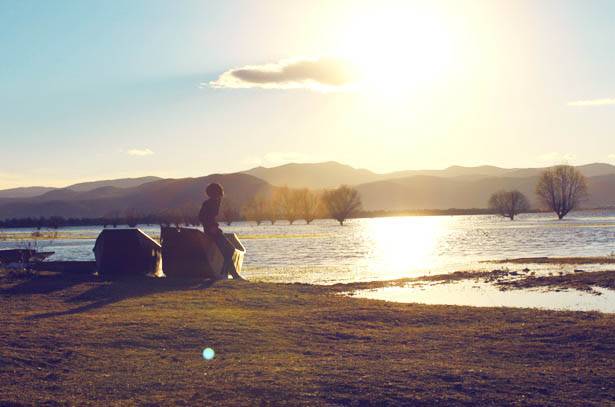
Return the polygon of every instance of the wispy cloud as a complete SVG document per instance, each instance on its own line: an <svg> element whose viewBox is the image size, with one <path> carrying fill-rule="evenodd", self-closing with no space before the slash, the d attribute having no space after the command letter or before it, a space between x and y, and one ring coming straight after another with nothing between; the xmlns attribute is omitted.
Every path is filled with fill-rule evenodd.
<svg viewBox="0 0 615 407"><path fill-rule="evenodd" d="M345 60L326 58L314 59L304 58L297 58L261 65L250 65L239 68L231 69L223 73L217 80L209 82L209 86L215 88L253 88L276 89L307 89L321 91L333 91L348 90L356 80L358 76L353 66Z"/></svg>
<svg viewBox="0 0 615 407"><path fill-rule="evenodd" d="M145 149L131 149L124 151L127 155L140 157L147 156L155 154L154 153L151 149L147 148L143 148Z"/></svg>
<svg viewBox="0 0 615 407"><path fill-rule="evenodd" d="M615 98L601 98L603 99L582 100L569 102L568 105L569 106L583 107L602 106L615 105Z"/></svg>
<svg viewBox="0 0 615 407"><path fill-rule="evenodd" d="M551 152L540 155L538 158L541 162L551 164L560 164L565 163L567 164L576 159L576 155L571 153Z"/></svg>

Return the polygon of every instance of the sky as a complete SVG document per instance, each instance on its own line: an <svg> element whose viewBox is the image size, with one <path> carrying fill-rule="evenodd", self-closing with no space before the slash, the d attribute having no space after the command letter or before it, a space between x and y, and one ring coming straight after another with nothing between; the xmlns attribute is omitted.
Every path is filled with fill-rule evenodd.
<svg viewBox="0 0 615 407"><path fill-rule="evenodd" d="M291 162L337 161L378 172L412 169L435 169L455 165L496 165L504 167L535 167L563 163L615 162L615 1L606 0L553 0L349 1L285 0L223 1L159 0L57 1L0 0L0 188L36 185L63 186L79 181L150 175L181 177L240 171L259 165L273 166Z"/></svg>

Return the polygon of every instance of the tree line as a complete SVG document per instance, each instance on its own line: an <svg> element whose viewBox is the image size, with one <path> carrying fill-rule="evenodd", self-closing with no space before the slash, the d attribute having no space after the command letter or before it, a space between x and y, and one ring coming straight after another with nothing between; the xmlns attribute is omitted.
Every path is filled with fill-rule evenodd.
<svg viewBox="0 0 615 407"><path fill-rule="evenodd" d="M275 224L279 220L287 220L291 225L296 221L302 219L308 224L319 218L331 218L337 220L341 226L348 219L356 215L361 208L361 200L357 190L343 185L336 189L326 190L320 193L307 188L293 189L287 187L275 188L270 195L256 195L241 209L241 213L246 220L253 221L258 225L265 221ZM222 219L228 218L223 207L222 211Z"/></svg>
<svg viewBox="0 0 615 407"><path fill-rule="evenodd" d="M540 176L535 190L538 200L543 208L554 212L561 221L569 212L577 208L588 197L587 178L577 169L568 165L560 165L545 170ZM529 211L530 207L528 198L518 190L498 191L491 195L488 204L493 211L512 220L519 214Z"/></svg>
<svg viewBox="0 0 615 407"><path fill-rule="evenodd" d="M345 185L338 188L319 192L305 188L295 189L284 187L274 188L269 194L258 194L241 207L237 206L232 200L223 199L218 218L222 222L230 226L233 222L243 220L252 221L259 225L267 220L272 224L284 219L291 224L302 219L309 225L314 219L329 218L337 220L341 226L348 219L356 216L361 208L361 201L358 191ZM115 210L108 212L105 216L96 218L65 218L60 216L16 218L0 220L0 228L14 228L19 227L55 229L68 226L91 226L116 227L120 225L136 226L140 224L171 226L189 225L196 226L200 224L198 217L199 205L190 204L177 208L169 208L154 214L143 214L134 208L123 211Z"/></svg>
<svg viewBox="0 0 615 407"><path fill-rule="evenodd" d="M135 226L138 224L172 224L171 220L165 218L162 214L140 215L135 215L133 211L125 211L123 212L117 211L117 214L110 214L103 217L85 217L79 218L58 216L42 217L9 218L0 221L0 228L17 228L56 229L69 226L111 226L126 225Z"/></svg>

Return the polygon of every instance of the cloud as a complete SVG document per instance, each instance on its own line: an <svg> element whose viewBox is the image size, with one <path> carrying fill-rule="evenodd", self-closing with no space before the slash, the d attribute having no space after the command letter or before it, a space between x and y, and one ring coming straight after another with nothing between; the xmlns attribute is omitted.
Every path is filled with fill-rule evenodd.
<svg viewBox="0 0 615 407"><path fill-rule="evenodd" d="M604 98L600 99L586 100L573 101L568 103L568 106L583 107L600 106L604 106L615 105L615 98Z"/></svg>
<svg viewBox="0 0 615 407"><path fill-rule="evenodd" d="M609 160L611 160L615 161L615 154L609 154L608 157Z"/></svg>
<svg viewBox="0 0 615 407"><path fill-rule="evenodd" d="M124 152L127 154L131 156L136 156L140 157L147 156L155 154L154 153L151 149L147 148L143 149L130 149Z"/></svg>
<svg viewBox="0 0 615 407"><path fill-rule="evenodd" d="M253 88L276 89L307 89L321 91L332 91L349 90L358 78L357 72L351 64L341 59L326 58L316 59L299 58L286 60L275 63L260 65L250 65L226 71L216 80L209 82L209 86L216 88Z"/></svg>
<svg viewBox="0 0 615 407"><path fill-rule="evenodd" d="M571 153L550 152L541 155L538 157L540 161L552 164L556 164L569 163L576 159L576 155Z"/></svg>

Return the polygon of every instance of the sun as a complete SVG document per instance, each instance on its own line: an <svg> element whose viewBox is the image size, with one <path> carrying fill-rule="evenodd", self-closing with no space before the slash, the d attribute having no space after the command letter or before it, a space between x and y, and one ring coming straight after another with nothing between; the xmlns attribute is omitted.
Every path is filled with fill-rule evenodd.
<svg viewBox="0 0 615 407"><path fill-rule="evenodd" d="M431 11L401 7L375 8L371 10L363 10L360 15L353 15L341 30L339 44L336 52L342 58L350 62L355 67L361 88L387 93L409 92L444 77L453 60L453 39L444 19Z"/></svg>

